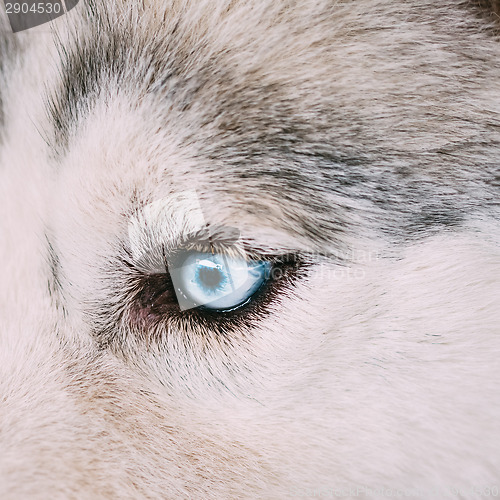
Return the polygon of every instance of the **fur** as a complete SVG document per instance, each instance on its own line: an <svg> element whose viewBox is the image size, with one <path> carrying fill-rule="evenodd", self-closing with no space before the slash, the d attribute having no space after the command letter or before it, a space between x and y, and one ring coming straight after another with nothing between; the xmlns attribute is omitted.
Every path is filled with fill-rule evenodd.
<svg viewBox="0 0 500 500"><path fill-rule="evenodd" d="M14 35L0 18L0 439L0 498L173 498L406 497L472 499L500 495L500 328L500 167L500 44L497 33L498 2L404 0L255 0L102 2L86 1L52 24ZM160 293L168 273L147 274L144 268L184 244L204 226L237 229L242 247L252 256L281 255L292 261L266 296L234 314L177 311L172 297ZM179 203L177 196L194 192L199 201Z"/></svg>

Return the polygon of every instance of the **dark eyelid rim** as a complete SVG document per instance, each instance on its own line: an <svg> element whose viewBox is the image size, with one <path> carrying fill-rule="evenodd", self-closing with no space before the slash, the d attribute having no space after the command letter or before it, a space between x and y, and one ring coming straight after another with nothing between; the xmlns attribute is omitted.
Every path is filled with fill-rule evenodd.
<svg viewBox="0 0 500 500"><path fill-rule="evenodd" d="M145 264L138 260L133 258L129 246L125 247L125 253L128 257L127 266L143 273L147 271L149 265L151 274L165 270L175 262L191 252L210 253L221 253L238 258L243 258L248 261L252 260L268 262L272 264L281 264L295 260L302 264L308 263L312 264L314 260L312 253L290 248L285 249L262 245L248 239L223 239L216 232L205 229L192 233L175 242L175 246L171 243L153 246L143 255L149 264Z"/></svg>

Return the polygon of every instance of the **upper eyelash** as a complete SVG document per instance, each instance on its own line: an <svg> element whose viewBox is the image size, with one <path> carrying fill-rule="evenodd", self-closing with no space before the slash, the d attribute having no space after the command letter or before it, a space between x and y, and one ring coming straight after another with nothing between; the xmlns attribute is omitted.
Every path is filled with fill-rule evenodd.
<svg viewBox="0 0 500 500"><path fill-rule="evenodd" d="M174 250L170 250L167 254L175 254L181 251L197 251L209 253L222 253L229 256L240 257L244 257L250 260L270 260L281 253L278 248L265 247L261 245L257 245L249 240L240 237L239 232L237 235L229 233L225 230L231 230L235 228L218 227L210 228L204 228L196 233L188 235L181 239Z"/></svg>
<svg viewBox="0 0 500 500"><path fill-rule="evenodd" d="M288 251L284 252L277 248L266 247L262 245L256 245L253 241L242 239L235 241L220 238L220 235L212 233L209 235L206 229L189 235L178 241L175 247L163 245L153 246L141 254L141 262L133 258L130 251L126 252L129 258L127 263L131 267L144 271L144 261L148 261L152 266L151 272L158 271L162 268L168 268L168 264L178 259L181 254L188 252L213 253L229 255L229 257L242 258L248 261L255 260L269 262L273 264L277 264L294 260L304 263L311 260L311 256L301 252Z"/></svg>

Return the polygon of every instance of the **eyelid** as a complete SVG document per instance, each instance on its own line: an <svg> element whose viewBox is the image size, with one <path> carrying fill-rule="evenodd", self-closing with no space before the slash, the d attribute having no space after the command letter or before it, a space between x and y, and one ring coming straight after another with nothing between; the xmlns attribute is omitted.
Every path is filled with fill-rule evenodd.
<svg viewBox="0 0 500 500"><path fill-rule="evenodd" d="M176 206L177 201L166 202L162 200L136 209L129 218L127 251L135 261L142 261L144 254L149 253L147 260L155 260L158 267L179 251L197 250L218 252L252 259L268 260L278 255L298 255L305 256L313 251L306 242L299 242L289 233L279 229L262 226L254 226L243 222L239 225L223 224L211 224L198 214L199 210L195 207ZM244 235L253 235L248 238Z"/></svg>
<svg viewBox="0 0 500 500"><path fill-rule="evenodd" d="M148 241L150 245L147 251L144 251L139 259L131 254L133 266L149 273L158 272L166 272L167 268L187 254L193 252L223 254L233 258L241 258L247 261L263 261L275 264L294 261L303 263L312 261L311 255L294 249L276 246L268 246L257 243L254 239L241 238L237 240L228 237L228 232L222 227L208 228L187 235L177 241L177 246L172 248L171 244L151 245L152 241Z"/></svg>

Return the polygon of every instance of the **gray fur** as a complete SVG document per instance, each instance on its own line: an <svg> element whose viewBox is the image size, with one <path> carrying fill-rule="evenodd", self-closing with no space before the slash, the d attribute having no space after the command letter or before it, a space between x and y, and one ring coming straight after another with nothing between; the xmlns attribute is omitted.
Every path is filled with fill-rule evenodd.
<svg viewBox="0 0 500 500"><path fill-rule="evenodd" d="M500 139L497 109L476 109L477 90L491 86L496 74L497 44L467 10L418 2L406 5L401 12L391 4L381 2L362 7L323 4L295 25L297 18L263 11L264 20L254 19L255 25L234 28L234 36L246 41L245 50L249 58L267 45L266 38L248 36L262 21L271 24L273 14L277 24L269 28L269 35L282 28L290 34L278 41L272 50L296 64L287 46L304 49L303 74L269 74L268 63L257 58L243 68L237 54L241 47L205 45L202 32L193 37L189 9L164 13L167 22L152 29L149 23L117 23L111 11L90 7L89 28L79 32L63 54L61 87L56 89L51 107L58 149L67 144L71 130L92 108L92 102L109 94L117 84L125 95L129 91L152 102L159 110L159 127L173 113L182 115L183 127L189 129L182 138L208 177L224 175L227 185L221 188L233 193L242 177L255 185L255 199L246 198L258 211L261 191L274 191L301 207L299 220L287 219L312 240L332 241L338 231L354 230L350 213L353 200L359 201L359 221L369 227L376 218L378 228L394 237L417 235L438 226L455 225L498 194L498 165L496 154ZM359 43L376 46L376 52L362 54L366 75L356 75L365 91L361 96L356 82L337 82L328 69L357 62L337 59L350 47L355 50ZM308 63L315 72L314 59L324 57L325 71L314 81L307 77ZM301 42L308 32L321 36L315 48ZM443 141L434 145L429 137L435 129L443 129ZM419 39L423 25L435 35L423 45ZM324 212L331 203L323 192L339 196L332 213ZM140 8L131 10L129 16L147 16ZM382 87L370 92L369 85ZM457 116L456 103L462 104ZM405 36L398 36L404 26Z"/></svg>

